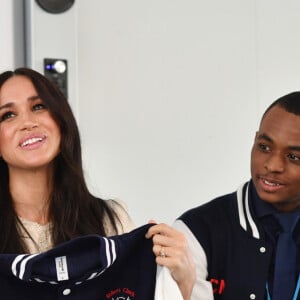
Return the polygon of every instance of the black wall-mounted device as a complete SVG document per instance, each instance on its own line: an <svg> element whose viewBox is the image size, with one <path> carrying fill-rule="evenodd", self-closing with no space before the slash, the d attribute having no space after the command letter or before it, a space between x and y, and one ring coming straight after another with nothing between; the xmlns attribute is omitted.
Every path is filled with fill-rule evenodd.
<svg viewBox="0 0 300 300"><path fill-rule="evenodd" d="M72 7L75 1L76 0L36 0L37 4L44 10L50 13L58 14L56 13L62 13L66 11Z"/></svg>
<svg viewBox="0 0 300 300"><path fill-rule="evenodd" d="M25 37L26 41L25 46L25 66L35 70L42 74L57 85L62 92L66 97L76 117L79 115L78 108L78 63L77 50L78 46L77 42L78 36L76 29L77 25L78 9L78 1L74 0L20 0L24 2L25 18Z"/></svg>
<svg viewBox="0 0 300 300"><path fill-rule="evenodd" d="M67 79L68 69L67 60L65 59L61 59L45 58L44 61L44 75L58 86L65 96L67 99L68 97L68 88Z"/></svg>

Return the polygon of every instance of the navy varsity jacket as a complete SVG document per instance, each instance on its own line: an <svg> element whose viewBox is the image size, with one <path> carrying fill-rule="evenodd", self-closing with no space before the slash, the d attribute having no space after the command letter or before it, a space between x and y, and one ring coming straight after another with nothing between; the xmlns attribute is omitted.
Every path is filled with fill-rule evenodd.
<svg viewBox="0 0 300 300"><path fill-rule="evenodd" d="M151 225L147 224L134 230L129 233L108 238L97 235L91 235L83 236L62 244L46 252L32 255L28 254L0 254L0 283L1 289L0 298L7 300L52 300L56 299L75 300L154 300L156 269L155 259L152 249L152 240L145 239L145 234Z"/></svg>
<svg viewBox="0 0 300 300"><path fill-rule="evenodd" d="M208 279L212 284L215 300L244 300L252 299L261 300L265 299L266 285L273 248L266 242L264 232L261 226L255 216L249 199L248 182L237 191L237 192L220 197L203 205L190 210L184 213L179 219L183 221L192 232L204 250L207 258Z"/></svg>

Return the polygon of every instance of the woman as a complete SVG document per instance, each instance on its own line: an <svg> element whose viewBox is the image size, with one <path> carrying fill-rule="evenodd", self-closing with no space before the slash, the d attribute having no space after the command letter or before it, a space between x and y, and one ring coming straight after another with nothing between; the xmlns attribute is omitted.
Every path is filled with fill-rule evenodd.
<svg viewBox="0 0 300 300"><path fill-rule="evenodd" d="M67 102L61 92L44 77L34 71L26 69L19 69L14 72L5 72L0 77L0 152L1 156L0 167L1 176L0 185L0 226L1 230L0 243L0 252L13 252L17 253L26 252L34 253L43 251L79 235L90 233L109 235L130 230L132 226L129 218L124 210L115 202L108 203L91 195L88 190L83 176L80 141L79 133L75 119Z"/></svg>
<svg viewBox="0 0 300 300"><path fill-rule="evenodd" d="M0 253L38 253L49 249L61 243L86 234L98 234L106 236L128 232L134 227L130 218L122 205L114 201L106 201L93 196L87 188L83 173L79 131L74 116L68 103L64 96L56 86L46 78L34 70L24 68L20 68L13 71L8 71L0 74L0 194ZM191 263L188 268L186 262L190 263L188 251L185 246L185 240L181 234L167 225L160 224L151 227L148 238L153 238L154 244L153 250L157 258L157 263L171 268L173 277L187 300L190 288L181 277L187 270L194 269Z"/></svg>

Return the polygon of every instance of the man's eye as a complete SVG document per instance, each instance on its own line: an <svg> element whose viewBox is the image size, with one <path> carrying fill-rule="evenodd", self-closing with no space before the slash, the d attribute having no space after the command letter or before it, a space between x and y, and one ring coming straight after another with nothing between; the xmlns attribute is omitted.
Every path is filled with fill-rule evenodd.
<svg viewBox="0 0 300 300"><path fill-rule="evenodd" d="M288 158L291 160L296 161L300 161L300 157L296 155L291 153L292 154L288 154Z"/></svg>
<svg viewBox="0 0 300 300"><path fill-rule="evenodd" d="M259 149L263 151L270 151L270 147L268 145L264 144L260 144L262 143L258 144Z"/></svg>
<svg viewBox="0 0 300 300"><path fill-rule="evenodd" d="M7 112L3 114L0 116L0 122L4 121L11 118L15 116L16 115L12 112Z"/></svg>

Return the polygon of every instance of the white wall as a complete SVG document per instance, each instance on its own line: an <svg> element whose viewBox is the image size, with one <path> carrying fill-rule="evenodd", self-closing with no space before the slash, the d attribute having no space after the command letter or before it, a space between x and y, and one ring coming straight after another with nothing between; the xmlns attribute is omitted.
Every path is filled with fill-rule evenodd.
<svg viewBox="0 0 300 300"><path fill-rule="evenodd" d="M249 158L251 146L260 115L269 103L285 93L299 89L300 47L298 32L300 25L300 2L296 0L281 1L277 0L242 1L238 0L193 0L179 1L155 0L151 1L135 0L120 1L78 0L78 35L79 123L82 135L85 167L89 186L97 195L121 199L126 202L135 223L141 224L152 218L170 223L186 209L205 202L218 195L232 191L241 183L249 178ZM11 8L12 0L3 0L0 12L0 32L1 42L0 69L21 64L20 55L14 54L16 41L12 37L15 33L10 27L16 11Z"/></svg>
<svg viewBox="0 0 300 300"><path fill-rule="evenodd" d="M0 17L0 54L0 71L12 68L14 64L14 58L13 51L14 47L13 32L13 6L11 0L4 0L1 2Z"/></svg>
<svg viewBox="0 0 300 300"><path fill-rule="evenodd" d="M0 17L0 72L13 69L19 66L23 66L25 57L24 50L24 35L23 12L23 1L19 0L1 0Z"/></svg>
<svg viewBox="0 0 300 300"><path fill-rule="evenodd" d="M144 223L150 218L170 222L185 210L204 202L220 194L233 191L240 183L249 178L249 159L252 142L262 112L270 102L282 95L299 88L300 42L298 37L300 1L261 0L257 1L221 0L206 1L202 0L172 1L163 0L145 1L138 0L120 1L79 0L79 42L80 122L84 143L85 164L90 185L95 191L106 197L116 197L124 200L129 206L130 211L136 223Z"/></svg>
<svg viewBox="0 0 300 300"><path fill-rule="evenodd" d="M101 1L87 1L79 1L79 38L80 126L83 134L86 171L92 188L106 197L118 197L126 202L136 223L146 222L150 218L170 222L186 209L204 202L221 193L230 192L249 177L249 152L257 121L257 61L256 12L254 2L237 0L223 1L171 1Z"/></svg>
<svg viewBox="0 0 300 300"><path fill-rule="evenodd" d="M76 117L78 113L78 98L77 63L78 62L77 51L77 7L76 3L68 10L63 13L55 14L46 12L35 0L25 0L24 9L25 7L26 33L26 66L34 69L44 74L44 58L57 59L63 59L67 61L67 82L68 100Z"/></svg>
<svg viewBox="0 0 300 300"><path fill-rule="evenodd" d="M270 100L295 90L300 90L299 72L300 68L300 43L299 39L300 17L300 2L296 0L289 0L284 2L280 0L265 0L261 1L257 1L257 16L256 20L257 26L257 56L258 98L260 106L260 114L269 103Z"/></svg>

